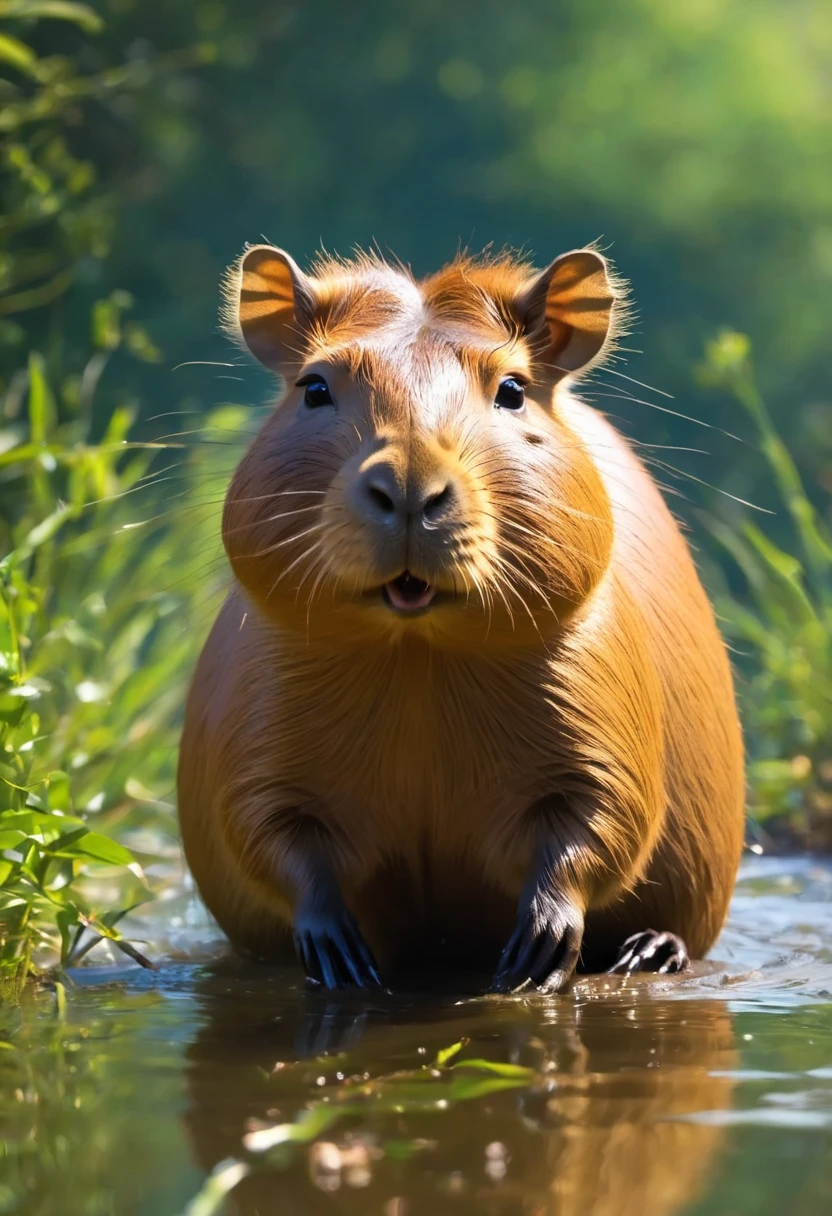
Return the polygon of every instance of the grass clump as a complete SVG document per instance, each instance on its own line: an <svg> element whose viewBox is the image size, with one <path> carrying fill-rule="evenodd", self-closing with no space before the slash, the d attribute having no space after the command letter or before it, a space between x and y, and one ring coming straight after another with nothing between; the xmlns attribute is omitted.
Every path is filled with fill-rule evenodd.
<svg viewBox="0 0 832 1216"><path fill-rule="evenodd" d="M183 683L199 642L199 608L211 599L211 573L193 573L217 547L218 530L211 510L166 512L155 489L163 447L133 441L135 404L124 404L124 382L161 356L141 325L131 318L130 294L102 285L121 219L107 132L116 118L118 97L132 97L119 122L137 130L137 100L152 97L154 80L210 58L209 49L198 46L147 62L108 63L101 16L89 4L18 1L0 6L0 177L6 213L0 219L0 996L16 998L27 978L56 962L70 966L104 939L137 961L144 957L118 930L126 912L151 894L178 857L171 800ZM116 359L121 384L104 404L97 403L100 382ZM199 459L179 452L182 477L194 476ZM92 355L86 359L85 319L91 312Z"/></svg>
<svg viewBox="0 0 832 1216"><path fill-rule="evenodd" d="M742 580L742 594L731 593L724 584L716 607L730 639L737 645L743 677L740 688L749 759L750 815L775 835L825 849L832 849L832 537L811 499L793 459L779 435L755 380L749 338L726 330L708 345L701 373L706 381L729 392L750 418L788 522L792 543L782 548L749 518L734 524L711 522L711 530Z"/></svg>
<svg viewBox="0 0 832 1216"><path fill-rule="evenodd" d="M186 679L199 643L198 621L209 619L216 578L196 570L217 547L216 508L164 510L154 489L160 445L130 441L131 410L117 408L98 442L90 441L91 413L72 401L71 382L58 409L39 357L30 358L25 386L13 381L0 408L7 421L0 431L0 493L11 508L0 524L0 981L9 996L44 962L72 965L103 939L139 962L144 956L117 929L124 914L149 896L178 858L172 799L178 726ZM184 476L204 477L199 452L186 456ZM24 418L8 421L25 398Z"/></svg>

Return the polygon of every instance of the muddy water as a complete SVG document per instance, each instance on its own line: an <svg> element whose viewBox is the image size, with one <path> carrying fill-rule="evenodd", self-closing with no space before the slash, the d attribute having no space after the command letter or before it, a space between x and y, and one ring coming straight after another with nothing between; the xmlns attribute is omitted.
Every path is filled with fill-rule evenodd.
<svg viewBox="0 0 832 1216"><path fill-rule="evenodd" d="M832 1211L832 864L759 858L744 868L727 928L711 960L682 979L583 980L567 997L527 999L449 997L331 998L305 992L295 972L245 968L228 962L168 962L157 975L92 968L78 974L63 1006L48 992L0 1018L0 1213L171 1216L346 1213L403 1216L479 1213L512 1216L668 1216L672 1213L808 1216Z"/></svg>

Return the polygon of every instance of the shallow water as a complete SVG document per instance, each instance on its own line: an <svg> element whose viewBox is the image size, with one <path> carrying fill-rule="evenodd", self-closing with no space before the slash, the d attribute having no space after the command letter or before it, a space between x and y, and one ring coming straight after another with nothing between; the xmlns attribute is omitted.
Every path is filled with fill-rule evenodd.
<svg viewBox="0 0 832 1216"><path fill-rule="evenodd" d="M754 859L743 868L728 926L710 961L680 979L582 980L569 995L552 998L329 997L305 992L295 972L219 963L168 962L157 974L98 968L77 972L63 1008L52 992L30 998L21 1010L0 1012L0 1213L143 1216L352 1213L403 1216L480 1213L504 1216L668 1216L672 1213L801 1216L832 1211L832 864L810 860ZM439 1054L462 1041L455 1055Z"/></svg>

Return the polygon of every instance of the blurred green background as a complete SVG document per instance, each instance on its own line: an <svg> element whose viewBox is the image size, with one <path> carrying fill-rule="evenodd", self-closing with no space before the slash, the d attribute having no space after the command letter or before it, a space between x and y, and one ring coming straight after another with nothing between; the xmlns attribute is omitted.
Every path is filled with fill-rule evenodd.
<svg viewBox="0 0 832 1216"><path fill-rule="evenodd" d="M736 653L752 763L752 833L828 846L832 835L829 493L832 489L832 400L828 372L832 282L832 10L824 0L618 0L542 0L387 3L128 0L0 0L0 181L0 552L3 595L0 808L6 819L6 952L20 959L36 905L51 943L57 914L65 962L93 933L118 936L83 883L117 881L125 859L89 837L125 841L133 849L135 882L152 886L175 851L171 795L182 688L225 576L215 522L225 479L272 391L268 379L231 349L217 329L218 281L245 241L267 238L305 262L322 246L342 253L375 243L427 273L464 246L513 245L544 264L564 250L599 238L633 286L638 316L622 377L601 373L586 392L645 448L678 513L693 526L698 554ZM67 833L52 812L78 817Z"/></svg>
<svg viewBox="0 0 832 1216"><path fill-rule="evenodd" d="M73 293L61 308L76 342L86 337L86 304L118 287L133 292L141 319L165 356L159 374L147 382L153 405L175 403L184 390L168 369L184 359L229 357L215 330L219 276L246 241L266 236L304 260L322 245L341 252L376 241L425 273L453 255L459 244L522 246L544 264L560 251L600 237L632 283L640 316L630 373L678 396L683 412L720 422L725 404L696 396L690 369L715 326L728 325L753 335L763 386L798 456L831 488L832 416L826 369L832 294L832 98L832 19L827 3L766 0L694 0L681 6L653 0L522 0L510 6L490 2L343 5L324 3L110 1L94 6L106 23L94 37L68 22L39 22L34 43L41 53L72 55L85 76L125 66L126 84L65 112L62 126L73 154L95 166L100 181L54 223L18 235L27 247L51 244L54 261L42 277L73 267ZM765 470L752 454L710 438L709 477L744 497L766 492ZM624 412L640 432L663 435L665 424L635 405ZM46 314L25 319L26 328L51 324ZM209 403L213 389L201 378L199 391Z"/></svg>

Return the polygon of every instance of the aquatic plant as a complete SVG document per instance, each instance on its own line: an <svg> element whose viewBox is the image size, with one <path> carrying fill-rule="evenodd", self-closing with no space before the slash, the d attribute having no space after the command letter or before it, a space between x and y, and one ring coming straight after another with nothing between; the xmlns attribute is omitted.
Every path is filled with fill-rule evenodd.
<svg viewBox="0 0 832 1216"><path fill-rule="evenodd" d="M311 1177L323 1186L344 1167L353 1173L353 1184L364 1185L355 1175L358 1171L370 1181L367 1169L368 1151L360 1139L343 1147L321 1138L341 1124L392 1115L441 1113L467 1102L476 1102L504 1091L537 1088L544 1092L554 1087L550 1079L530 1067L482 1058L457 1058L470 1041L467 1037L439 1051L433 1061L373 1077L366 1072L350 1076L338 1073L343 1079L326 1096L303 1105L291 1122L252 1125L241 1141L247 1159L229 1158L216 1165L181 1216L210 1216L221 1210L224 1198L254 1169L279 1171L292 1164L295 1149L308 1146ZM401 1162L418 1154L426 1141L386 1139L377 1152Z"/></svg>

